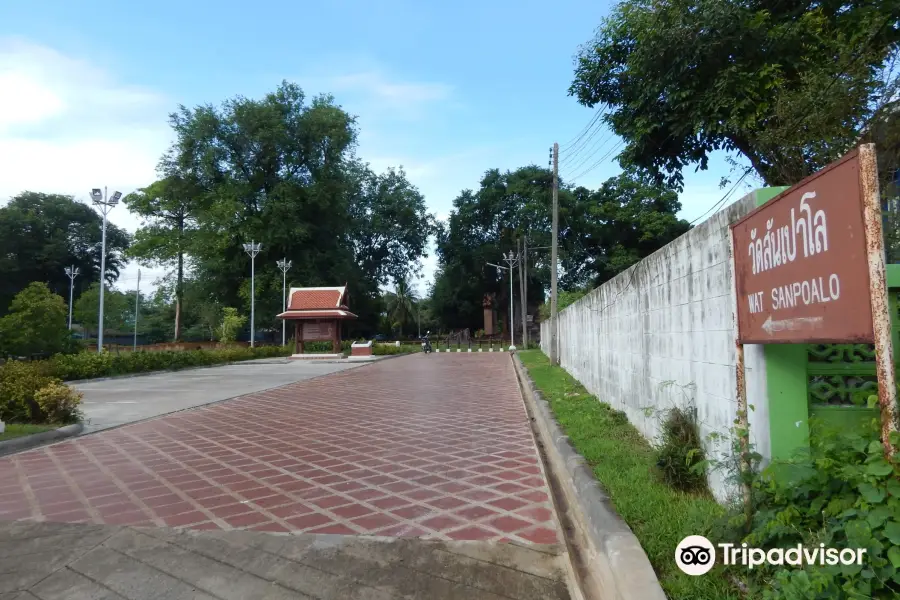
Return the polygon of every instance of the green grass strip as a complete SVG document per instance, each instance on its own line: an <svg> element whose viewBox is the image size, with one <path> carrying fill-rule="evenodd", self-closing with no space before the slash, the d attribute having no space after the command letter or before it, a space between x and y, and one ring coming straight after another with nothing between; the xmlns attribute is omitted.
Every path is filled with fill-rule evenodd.
<svg viewBox="0 0 900 600"><path fill-rule="evenodd" d="M674 557L677 545L687 535L707 533L712 521L724 514L724 509L711 496L684 493L671 488L658 477L655 453L647 441L623 414L600 402L562 368L550 366L548 359L540 350L529 350L518 353L537 388L549 403L559 424L577 451L584 457L607 492L617 511L629 525L645 550L667 596L673 600L725 600L741 598L737 590L723 575L721 565L706 575L695 577L684 574L676 565Z"/></svg>

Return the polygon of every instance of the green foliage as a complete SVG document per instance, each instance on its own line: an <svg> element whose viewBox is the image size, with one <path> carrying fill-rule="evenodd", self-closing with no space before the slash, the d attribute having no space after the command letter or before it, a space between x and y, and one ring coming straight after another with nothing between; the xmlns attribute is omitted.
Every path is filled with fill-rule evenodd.
<svg viewBox="0 0 900 600"><path fill-rule="evenodd" d="M77 347L67 327L67 308L63 299L59 296L52 293L46 284L34 282L29 285L16 295L9 307L9 313L0 320L0 354L7 356L20 356L27 357L38 354L52 355L56 353L74 351Z"/></svg>
<svg viewBox="0 0 900 600"><path fill-rule="evenodd" d="M483 302L485 294L493 295L502 315L509 304L509 275L486 265L501 261L501 254L517 250L517 239L527 237L529 247L543 249L530 252L528 262L528 306L543 303L550 278L548 247L551 241L551 173L546 169L530 166L503 173L497 170L486 171L477 193L466 189L456 198L446 226L440 229L437 237L438 269L431 295L433 314L450 329L477 328L483 326ZM675 216L680 209L676 193L630 172L608 180L597 190L562 188L559 193L560 222L565 224L560 233L561 289L570 291L597 286L690 229L689 225Z"/></svg>
<svg viewBox="0 0 900 600"><path fill-rule="evenodd" d="M129 256L137 259L143 264L171 267L175 269L175 283L174 340L178 341L181 336L184 293L184 270L185 258L195 242L198 229L198 217L206 206L205 201L207 197L193 179L183 177L176 173L171 173L147 187L126 196L123 201L132 213L139 215L142 219L141 227L136 233L134 242L127 252Z"/></svg>
<svg viewBox="0 0 900 600"><path fill-rule="evenodd" d="M67 424L79 422L83 419L79 408L82 402L83 394L60 382L54 382L38 390L34 395L34 400L44 417L45 422L59 424Z"/></svg>
<svg viewBox="0 0 900 600"><path fill-rule="evenodd" d="M384 299L385 309L388 317L393 325L392 330L396 330L399 335L402 336L404 326L415 322L415 316L418 309L418 299L415 292L411 287L408 281L404 279L400 279L395 282L395 287L394 291L384 293Z"/></svg>
<svg viewBox="0 0 900 600"><path fill-rule="evenodd" d="M6 311L13 297L33 282L45 282L53 293L69 299L70 280L64 271L65 267L74 266L81 271L75 282L75 295L93 283L99 281L102 218L92 208L65 195L25 192L12 198L0 211L0 315ZM123 230L108 222L107 231L107 281L114 282L124 264L123 253L129 243L129 235Z"/></svg>
<svg viewBox="0 0 900 600"><path fill-rule="evenodd" d="M361 319L349 326L355 330L375 329L379 315L378 287L392 278L402 277L416 268L415 262L424 252L431 225L422 196L399 169L377 176L353 154L357 136L355 120L326 95L309 99L298 86L285 82L261 99L235 97L218 106L183 107L170 119L176 138L170 153L163 160L163 175L191 173L191 185L197 188L204 208L196 213L196 230L188 254L196 284L202 288L203 301L218 300L222 306L232 306L247 314L250 308L249 285L250 261L241 244L253 240L263 243L256 261L256 327L279 326L274 316L281 311L282 273L275 267L276 260L287 257L294 262L287 281L308 286L329 286L349 283L353 310Z"/></svg>
<svg viewBox="0 0 900 600"><path fill-rule="evenodd" d="M393 344L382 344L374 343L372 353L377 356L404 354L421 352L421 344L401 344L399 347Z"/></svg>
<svg viewBox="0 0 900 600"><path fill-rule="evenodd" d="M616 510L629 525L644 549L668 598L672 600L736 600L742 597L720 565L703 577L692 577L681 572L673 558L674 550L682 539L688 535L708 533L715 520L723 515L724 509L709 495L675 490L655 476L656 454L638 430L630 424L625 414L599 401L561 368L550 365L546 356L538 350L518 353L543 398L549 402L554 415L578 453L582 455L605 490Z"/></svg>
<svg viewBox="0 0 900 600"><path fill-rule="evenodd" d="M292 348L277 346L260 346L254 348L238 347L209 350L166 351L156 352L128 352L119 354L86 352L73 355L58 355L46 362L47 372L64 381L68 381L154 371L175 370L192 367L200 367L254 359L288 355L292 353Z"/></svg>
<svg viewBox="0 0 900 600"><path fill-rule="evenodd" d="M104 331L129 331L133 325L134 301L133 293L129 295L107 287L104 291ZM82 293L80 297L75 301L73 309L73 320L83 326L85 331L97 333L99 315L100 287L99 283L95 283Z"/></svg>
<svg viewBox="0 0 900 600"><path fill-rule="evenodd" d="M237 309L232 307L226 307L223 311L222 321L219 327L219 340L224 343L230 343L235 341L238 333L244 326L247 321L247 317L238 314Z"/></svg>
<svg viewBox="0 0 900 600"><path fill-rule="evenodd" d="M0 420L5 422L26 423L41 423L45 421L45 417L35 399L37 392L52 384L59 383L59 379L53 376L52 370L46 361L22 362L13 360L0 365Z"/></svg>
<svg viewBox="0 0 900 600"><path fill-rule="evenodd" d="M557 298L557 310L561 311L565 308L573 304L588 294L588 292L583 290L575 290L571 291L559 290ZM548 320L551 315L551 307L549 301L540 305L538 313L541 320Z"/></svg>
<svg viewBox="0 0 900 600"><path fill-rule="evenodd" d="M751 546L762 548L786 548L802 544L806 547L863 548L867 551L861 566L826 565L763 567L758 574L761 597L790 600L816 600L829 598L896 598L900 592L900 472L896 458L891 463L885 460L878 430L874 424L866 432L847 432L824 428L814 423L809 451L789 461L773 463L763 471L754 484L756 509L751 531L744 540ZM894 446L900 442L895 435Z"/></svg>
<svg viewBox="0 0 900 600"><path fill-rule="evenodd" d="M895 2L828 3L708 0L679 0L671 2L627 0L618 4L603 22L594 39L581 48L570 93L586 106L609 105L604 121L627 143L619 162L648 170L660 180L681 187L683 167L694 163L705 170L710 152L717 150L742 153L767 185L793 184L837 158L859 140L864 127L896 90L896 73L886 67L900 39Z"/></svg>
<svg viewBox="0 0 900 600"><path fill-rule="evenodd" d="M705 466L706 462L705 453L697 419L696 409L692 406L687 408L676 407L667 410L663 421L660 444L656 451L657 465L665 482L676 489L687 491L708 491Z"/></svg>

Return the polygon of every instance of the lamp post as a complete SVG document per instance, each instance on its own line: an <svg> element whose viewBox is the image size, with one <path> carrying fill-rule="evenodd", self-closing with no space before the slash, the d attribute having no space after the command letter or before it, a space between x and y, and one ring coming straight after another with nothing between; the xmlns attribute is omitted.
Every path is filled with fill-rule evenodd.
<svg viewBox="0 0 900 600"><path fill-rule="evenodd" d="M514 316L513 309L513 266L517 263L518 259L514 252L510 251L508 255L503 256L503 260L508 263L507 267L491 263L486 263L490 266L492 266L500 270L505 270L509 272L510 278L510 307L508 328L510 333L510 342L509 351L515 351L513 327Z"/></svg>
<svg viewBox="0 0 900 600"><path fill-rule="evenodd" d="M250 347L253 348L255 341L255 258L261 249L261 243L256 243L252 241L249 243L244 243L243 246L244 250L250 255L251 259L251 332Z"/></svg>
<svg viewBox="0 0 900 600"><path fill-rule="evenodd" d="M292 262L285 259L278 260L276 264L283 273L283 312L286 312L287 305L286 286L286 273L292 267ZM286 346L286 323L285 319L282 319L283 330L282 341L282 346Z"/></svg>
<svg viewBox="0 0 900 600"><path fill-rule="evenodd" d="M133 352L136 352L137 343L138 327L139 304L140 296L140 288L141 272L138 268L137 284L136 297L135 301L134 324Z"/></svg>
<svg viewBox="0 0 900 600"><path fill-rule="evenodd" d="M72 265L71 267L67 267L64 269L66 274L70 279L69 309L68 322L68 329L72 330L73 300L74 280L80 273L80 269Z"/></svg>
<svg viewBox="0 0 900 600"><path fill-rule="evenodd" d="M102 189L93 188L91 192L92 203L99 208L103 216L102 227L101 254L100 279L99 311L98 326L98 353L103 353L104 308L105 274L107 216L113 207L118 203L122 196L121 192L116 191L112 197L107 197L107 188Z"/></svg>

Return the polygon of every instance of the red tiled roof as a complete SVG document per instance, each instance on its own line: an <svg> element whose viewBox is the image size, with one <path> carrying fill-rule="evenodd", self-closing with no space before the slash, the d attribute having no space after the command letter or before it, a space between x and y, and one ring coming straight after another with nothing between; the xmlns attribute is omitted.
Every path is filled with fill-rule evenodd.
<svg viewBox="0 0 900 600"><path fill-rule="evenodd" d="M346 293L346 287L341 287L319 288L293 288L291 291L288 310L297 310L336 309L341 307Z"/></svg>

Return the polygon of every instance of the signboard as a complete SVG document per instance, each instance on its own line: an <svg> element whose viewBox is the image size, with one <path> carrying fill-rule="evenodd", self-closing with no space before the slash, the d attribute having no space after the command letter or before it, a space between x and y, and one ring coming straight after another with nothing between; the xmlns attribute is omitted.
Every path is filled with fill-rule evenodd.
<svg viewBox="0 0 900 600"><path fill-rule="evenodd" d="M318 323L305 321L302 325L302 339L305 341L328 341L334 339L334 322L327 321Z"/></svg>
<svg viewBox="0 0 900 600"><path fill-rule="evenodd" d="M744 344L796 343L873 342L874 336L866 239L863 215L862 170L857 149L763 205L732 225L738 322L738 342Z"/></svg>

